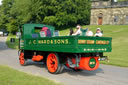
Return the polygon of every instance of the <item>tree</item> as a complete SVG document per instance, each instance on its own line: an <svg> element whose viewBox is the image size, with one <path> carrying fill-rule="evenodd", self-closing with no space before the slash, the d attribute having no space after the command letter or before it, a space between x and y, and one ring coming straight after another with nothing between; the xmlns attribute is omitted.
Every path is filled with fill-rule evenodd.
<svg viewBox="0 0 128 85"><path fill-rule="evenodd" d="M12 17L10 14L10 9L12 8L14 0L3 0L2 3L3 3L0 8L1 8L0 11L0 27L1 29L5 29L8 30L7 24L9 23L11 22L9 22L11 17Z"/></svg>
<svg viewBox="0 0 128 85"><path fill-rule="evenodd" d="M7 28L8 30L9 31L14 33L15 32L18 30L17 26L21 24L30 23L38 23L52 25L59 28L59 29L68 26L73 26L77 24L89 24L90 16L90 2L87 0L19 0L3 0L3 3L1 7L0 5L0 27Z"/></svg>
<svg viewBox="0 0 128 85"><path fill-rule="evenodd" d="M43 20L43 23L54 24L54 25L59 27L66 26L70 26L68 25L72 26L78 24L76 23L83 24L89 24L90 20L89 22L90 18L90 2L87 0L62 0L64 1L60 0L45 0L41 1L43 2L42 6L44 7L42 7L43 9L41 10L45 9L49 11L46 11L46 14ZM56 20L53 20L54 19Z"/></svg>

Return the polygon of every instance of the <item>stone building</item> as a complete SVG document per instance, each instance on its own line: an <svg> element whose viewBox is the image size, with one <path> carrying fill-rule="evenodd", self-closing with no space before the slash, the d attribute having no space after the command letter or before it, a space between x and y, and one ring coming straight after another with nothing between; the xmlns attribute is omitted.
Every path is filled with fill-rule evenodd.
<svg viewBox="0 0 128 85"><path fill-rule="evenodd" d="M108 25L106 24L110 25L114 25L116 24L121 25L125 25L127 24L128 26L128 2L127 0L123 2L113 2L117 0L92 0L92 4L91 15L91 19L90 24L93 25Z"/></svg>

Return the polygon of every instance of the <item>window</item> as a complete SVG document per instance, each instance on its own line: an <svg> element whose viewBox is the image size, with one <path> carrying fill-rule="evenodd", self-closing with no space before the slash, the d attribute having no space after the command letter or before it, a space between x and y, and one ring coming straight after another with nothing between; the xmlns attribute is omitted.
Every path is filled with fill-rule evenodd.
<svg viewBox="0 0 128 85"><path fill-rule="evenodd" d="M60 31L56 30L55 29L54 36L59 36L59 32Z"/></svg>
<svg viewBox="0 0 128 85"><path fill-rule="evenodd" d="M126 22L128 22L128 14L126 17Z"/></svg>
<svg viewBox="0 0 128 85"><path fill-rule="evenodd" d="M39 36L40 30L41 32L42 27L34 27L34 32L32 34L32 38L38 38Z"/></svg>
<svg viewBox="0 0 128 85"><path fill-rule="evenodd" d="M116 16L114 18L114 22L118 22L119 18L120 17Z"/></svg>
<svg viewBox="0 0 128 85"><path fill-rule="evenodd" d="M41 31L42 27L35 27L34 31L35 33L39 33Z"/></svg>

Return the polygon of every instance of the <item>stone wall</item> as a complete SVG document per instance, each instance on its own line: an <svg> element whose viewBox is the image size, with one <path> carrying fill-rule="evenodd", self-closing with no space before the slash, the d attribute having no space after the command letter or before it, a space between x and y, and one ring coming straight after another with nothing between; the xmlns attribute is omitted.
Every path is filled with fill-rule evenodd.
<svg viewBox="0 0 128 85"><path fill-rule="evenodd" d="M98 9L92 9L91 12L91 23L90 24L94 25L98 25L98 21L100 14L102 14L101 18L102 16L102 22L103 26L105 24L128 24L128 7L123 7L121 8L106 8L102 9L104 8Z"/></svg>
<svg viewBox="0 0 128 85"><path fill-rule="evenodd" d="M94 1L92 4L92 8L101 8L106 7L111 5L110 2L111 1Z"/></svg>
<svg viewBox="0 0 128 85"><path fill-rule="evenodd" d="M123 25L128 24L128 2L115 3L111 3L111 0L107 0L109 1L100 1L94 2L92 3L91 16L90 24L93 25L104 24L102 25L109 24L113 25L115 24L119 24Z"/></svg>

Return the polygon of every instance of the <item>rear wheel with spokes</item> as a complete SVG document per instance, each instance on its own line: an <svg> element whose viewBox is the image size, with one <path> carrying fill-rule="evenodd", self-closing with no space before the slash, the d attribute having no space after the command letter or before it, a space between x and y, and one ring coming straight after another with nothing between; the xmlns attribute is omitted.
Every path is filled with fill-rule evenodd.
<svg viewBox="0 0 128 85"><path fill-rule="evenodd" d="M60 64L58 55L55 53L50 53L47 58L47 62L46 60L48 70L49 72L54 74L61 73L63 70L63 66L64 65Z"/></svg>

